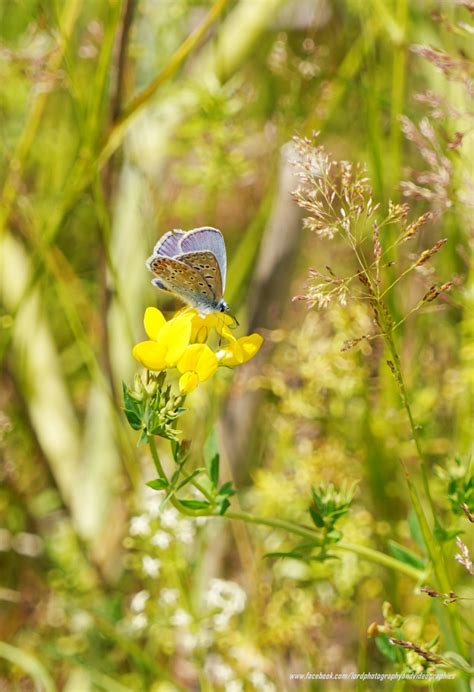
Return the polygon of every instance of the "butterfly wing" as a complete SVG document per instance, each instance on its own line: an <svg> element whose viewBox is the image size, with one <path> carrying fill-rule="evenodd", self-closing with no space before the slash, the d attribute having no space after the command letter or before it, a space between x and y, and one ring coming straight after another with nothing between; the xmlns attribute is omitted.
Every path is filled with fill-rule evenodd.
<svg viewBox="0 0 474 692"><path fill-rule="evenodd" d="M153 250L153 254L149 257L146 263L147 266L151 271L150 264L154 257L161 256L174 257L175 255L180 253L180 241L182 237L186 235L186 232L179 230L174 230L169 232L168 232L161 237L156 244ZM161 289L167 291L169 290L165 284L157 278L152 280L152 284Z"/></svg>
<svg viewBox="0 0 474 692"><path fill-rule="evenodd" d="M186 234L186 232L179 230L173 230L163 235L158 241L153 250L153 255L161 255L170 257L174 257L181 252L180 247L180 241Z"/></svg>
<svg viewBox="0 0 474 692"><path fill-rule="evenodd" d="M212 251L199 251L197 252L191 252L183 254L177 256L176 259L199 272L211 289L215 301L218 302L222 299L223 295L222 278L219 264L216 257Z"/></svg>
<svg viewBox="0 0 474 692"><path fill-rule="evenodd" d="M198 309L210 309L214 304L214 294L207 282L197 269L175 258L167 257L161 256L152 256L148 262L148 268L158 277L153 281L158 282L159 287L164 286L166 290L170 291L179 297L189 305Z"/></svg>
<svg viewBox="0 0 474 692"><path fill-rule="evenodd" d="M189 231L179 238L181 253L186 254L196 252L210 251L215 257L219 266L221 278L221 296L225 289L226 275L226 252L224 240L221 232L217 229L210 227L201 227Z"/></svg>

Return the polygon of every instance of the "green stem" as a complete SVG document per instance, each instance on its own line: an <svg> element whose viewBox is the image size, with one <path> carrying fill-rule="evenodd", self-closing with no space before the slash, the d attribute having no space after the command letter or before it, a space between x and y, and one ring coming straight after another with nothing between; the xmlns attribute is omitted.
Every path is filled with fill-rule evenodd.
<svg viewBox="0 0 474 692"><path fill-rule="evenodd" d="M158 452L154 436L148 435L147 440L151 453L154 464L160 478L168 483L169 481L165 471L161 463ZM191 517L207 516L211 516L208 510L194 510L184 506L173 494L169 500L178 511Z"/></svg>
<svg viewBox="0 0 474 692"><path fill-rule="evenodd" d="M281 529L298 536L315 541L320 539L319 533L311 528L302 526L291 521L275 518L259 517L244 511L228 511L223 515L207 510L192 510L185 506L174 496L169 499L175 508L187 516L213 516L236 520L277 529ZM344 541L332 545L331 549L354 553L372 562L395 570L408 576L417 581L421 581L425 576L424 572L369 547ZM168 480L159 457L154 436L148 436L148 442L155 467L161 479ZM194 480L192 484L208 499L212 502L212 498L199 482Z"/></svg>
<svg viewBox="0 0 474 692"><path fill-rule="evenodd" d="M203 20L196 28L183 42L148 86L138 93L125 108L113 126L97 158L97 163L100 168L120 145L124 137L125 131L134 115L149 103L161 85L171 78L194 48L200 43L212 25L223 11L229 0L216 0Z"/></svg>
<svg viewBox="0 0 474 692"><path fill-rule="evenodd" d="M341 541L331 546L331 550L339 551L351 552L377 564L393 569L406 575L417 581L421 581L425 576L424 572L404 563L394 558L369 547L358 544ZM229 511L224 514L224 518L237 520L278 529L282 529L299 536L313 540L320 538L319 533L312 529L301 526L290 521L272 518L259 517L243 511Z"/></svg>
<svg viewBox="0 0 474 692"><path fill-rule="evenodd" d="M212 496L198 481L194 480L193 480L191 484L198 490L202 493L202 495L209 501L213 503L214 499Z"/></svg>
<svg viewBox="0 0 474 692"><path fill-rule="evenodd" d="M417 517L429 557L433 566L434 573L440 590L447 593L452 591L444 557L441 546L437 544L425 514L416 486L411 480L409 474L405 471L406 479L413 508ZM400 390L403 405L406 411L420 463L423 486L430 508L435 526L437 521L435 508L430 490L426 460L421 445L410 405L402 372L400 360L394 341L390 325L384 324L384 338L392 357L395 374ZM456 613L448 609L447 617L453 644L461 655L465 655L465 648ZM382 309L379 314L383 315Z"/></svg>
<svg viewBox="0 0 474 692"><path fill-rule="evenodd" d="M160 460L154 437L150 435L148 435L147 441L150 448L151 453L154 464L160 478L160 479L164 480L168 482L168 479Z"/></svg>
<svg viewBox="0 0 474 692"><path fill-rule="evenodd" d="M431 494L427 472L427 466L425 457L421 445L417 428L413 416L402 372L400 359L394 341L391 328L388 328L384 336L392 357L397 379L399 386L403 405L406 411L417 452L420 462L422 479L423 485L430 508L433 518L434 523L436 524L436 512Z"/></svg>

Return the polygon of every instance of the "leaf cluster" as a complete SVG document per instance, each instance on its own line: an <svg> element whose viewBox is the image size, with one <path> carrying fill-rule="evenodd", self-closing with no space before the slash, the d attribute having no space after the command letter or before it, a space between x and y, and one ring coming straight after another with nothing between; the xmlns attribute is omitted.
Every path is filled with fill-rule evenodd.
<svg viewBox="0 0 474 692"><path fill-rule="evenodd" d="M183 396L177 396L171 392L171 385L164 386L164 373L157 376L149 375L148 384L144 384L140 378L136 378L133 390L123 382L123 391L124 413L131 427L135 430L141 431L137 446L146 442L149 435L156 435L172 441L178 441L178 432L175 428L177 419L185 410L182 405L184 400Z"/></svg>

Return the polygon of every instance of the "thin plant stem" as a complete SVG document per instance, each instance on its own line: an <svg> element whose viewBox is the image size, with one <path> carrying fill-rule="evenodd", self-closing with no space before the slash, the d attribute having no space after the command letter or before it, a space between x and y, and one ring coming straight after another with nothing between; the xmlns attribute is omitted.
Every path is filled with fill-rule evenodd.
<svg viewBox="0 0 474 692"><path fill-rule="evenodd" d="M155 440L153 436L148 436L148 443L151 453L154 464L160 478L161 479L167 481L168 479L160 460Z"/></svg>
<svg viewBox="0 0 474 692"><path fill-rule="evenodd" d="M319 533L309 527L302 526L291 521L275 518L259 517L247 512L229 510L223 516L212 510L193 510L186 507L174 496L169 499L177 510L188 516L212 516L241 521L251 524L263 526L286 531L290 533L315 542L321 538ZM424 579L425 573L392 557L366 546L345 541L341 541L331 547L334 551L352 552L369 561L399 572L408 576L418 582ZM161 463L157 449L155 440L153 436L148 436L148 442L154 464L160 478L167 481L167 476ZM194 480L192 484L210 500L213 499L198 482Z"/></svg>
<svg viewBox="0 0 474 692"><path fill-rule="evenodd" d="M403 405L406 411L420 463L423 486L433 518L434 526L437 524L436 513L430 490L426 461L419 438L418 431L413 416L404 380L399 356L395 344L390 326L385 325L384 338L393 360L394 373L399 387ZM447 593L451 591L450 583L441 546L436 544L435 538L427 520L426 515L421 503L418 491L407 472L405 472L410 498L416 515L418 519L428 554L432 563L435 575L441 590ZM462 655L464 655L464 644L460 630L459 623L455 612L448 611L447 616L453 644Z"/></svg>
<svg viewBox="0 0 474 692"><path fill-rule="evenodd" d="M147 104L161 86L172 77L189 54L201 41L209 29L223 11L228 0L216 0L203 20L198 26L184 41L170 58L164 67L156 76L147 87L140 91L124 109L114 124L97 159L97 165L99 169L118 147L122 141L126 130L132 117Z"/></svg>
<svg viewBox="0 0 474 692"><path fill-rule="evenodd" d="M331 546L331 550L339 550L354 553L370 561L405 574L418 581L423 580L425 573L394 558L369 547L358 544L342 541ZM309 538L313 540L320 537L318 533L312 529L297 525L289 521L273 518L258 517L246 512L245 511L229 511L225 513L224 518L238 520L253 524L271 527L271 528L282 529L305 538Z"/></svg>
<svg viewBox="0 0 474 692"><path fill-rule="evenodd" d="M400 390L403 405L406 411L415 445L420 462L423 485L433 518L433 520L436 524L436 513L430 490L426 466L426 460L421 445L417 427L414 420L401 367L400 359L394 341L391 328L388 328L384 336L393 360L396 376Z"/></svg>

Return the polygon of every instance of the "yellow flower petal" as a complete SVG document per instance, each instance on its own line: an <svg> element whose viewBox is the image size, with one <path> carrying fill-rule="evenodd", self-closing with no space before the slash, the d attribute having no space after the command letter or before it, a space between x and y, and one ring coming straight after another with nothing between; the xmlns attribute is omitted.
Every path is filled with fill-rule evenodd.
<svg viewBox="0 0 474 692"><path fill-rule="evenodd" d="M230 315L221 313L214 313L215 318L215 322L214 326L217 332L222 336L230 340L236 340L229 328L230 326L235 324L234 319Z"/></svg>
<svg viewBox="0 0 474 692"><path fill-rule="evenodd" d="M228 367L232 367L246 362L255 356L264 341L260 334L254 333L254 334L240 338L234 342L230 342L225 348L218 352L217 356L220 364Z"/></svg>
<svg viewBox="0 0 474 692"><path fill-rule="evenodd" d="M199 383L199 379L196 373L192 372L187 372L180 376L179 383L180 394L187 394L196 388Z"/></svg>
<svg viewBox="0 0 474 692"><path fill-rule="evenodd" d="M145 312L144 319L144 325L147 336L152 340L156 341L159 332L166 322L166 321L161 311L154 307L148 307Z"/></svg>
<svg viewBox="0 0 474 692"><path fill-rule="evenodd" d="M254 333L250 335L239 339L242 349L244 353L244 362L246 362L250 359L254 357L259 350L263 342L263 338L259 333Z"/></svg>
<svg viewBox="0 0 474 692"><path fill-rule="evenodd" d="M214 352L206 345L204 345L204 348L201 353L196 369L200 381L206 380L212 376L217 369L218 365L218 361L216 356Z"/></svg>
<svg viewBox="0 0 474 692"><path fill-rule="evenodd" d="M166 352L166 348L154 341L144 341L135 345L132 352L133 357L145 367L148 369L158 371L166 368L165 356Z"/></svg>
<svg viewBox="0 0 474 692"><path fill-rule="evenodd" d="M177 364L178 370L182 373L189 372L193 372L197 374L199 381L203 381L209 378L216 370L218 365L218 361L216 356L210 348L205 344L191 344L186 350L184 354Z"/></svg>
<svg viewBox="0 0 474 692"><path fill-rule="evenodd" d="M209 335L209 330L207 326L203 324L197 328L194 325L193 327L190 341L193 343L205 343Z"/></svg>
<svg viewBox="0 0 474 692"><path fill-rule="evenodd" d="M174 366L184 353L189 343L191 334L191 321L188 316L182 315L167 322L160 330L159 335L159 343L166 348L165 360L168 367Z"/></svg>
<svg viewBox="0 0 474 692"><path fill-rule="evenodd" d="M221 330L228 328L226 327L234 322L229 315L218 312L208 314L201 316L197 311L193 311L192 326L191 343L203 343L207 340L210 330L214 328L220 335L224 335ZM228 336L227 331L224 337L233 339L232 335Z"/></svg>

